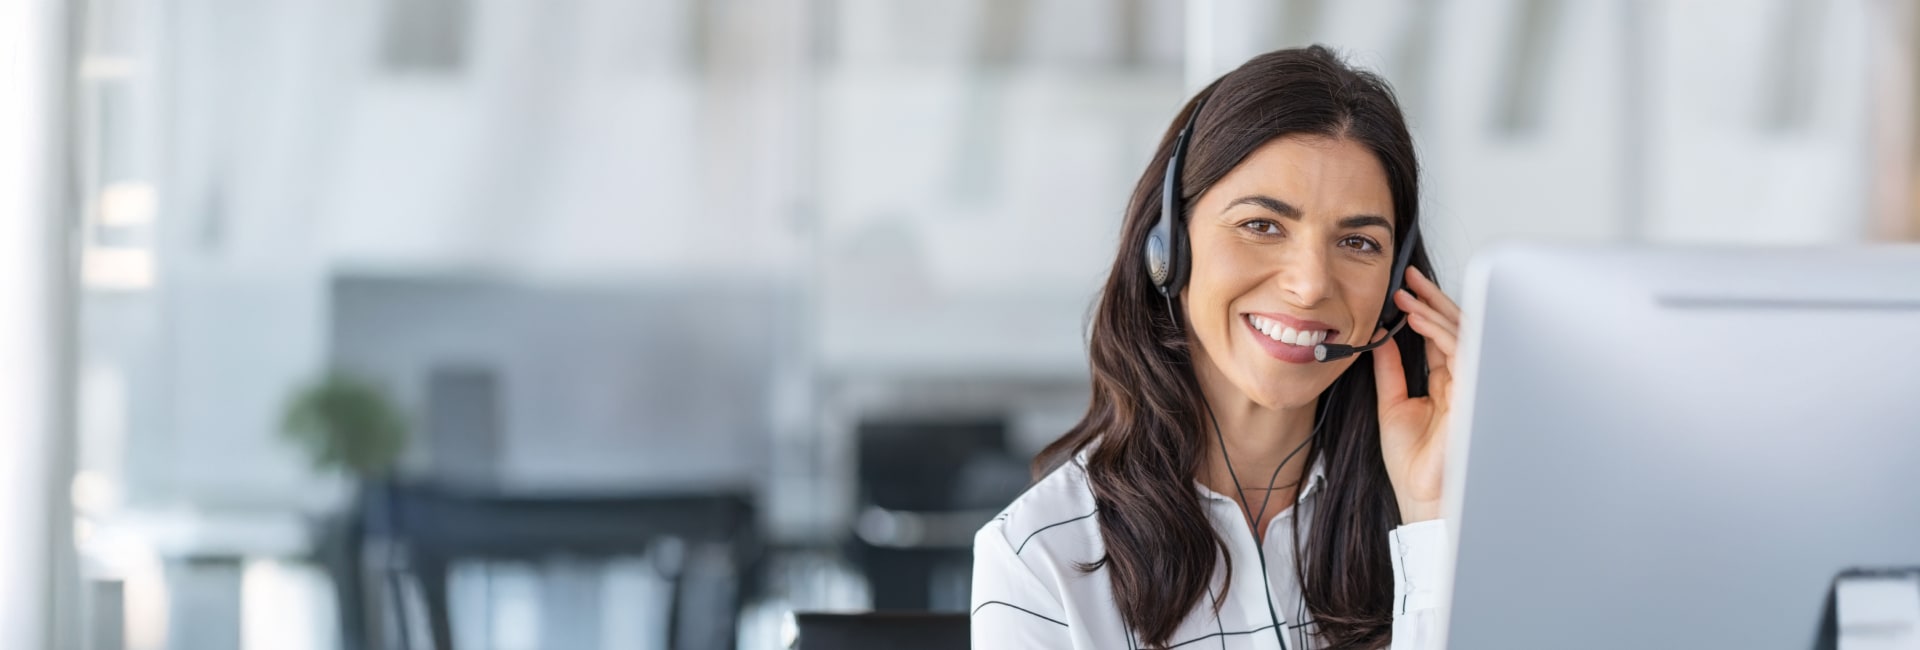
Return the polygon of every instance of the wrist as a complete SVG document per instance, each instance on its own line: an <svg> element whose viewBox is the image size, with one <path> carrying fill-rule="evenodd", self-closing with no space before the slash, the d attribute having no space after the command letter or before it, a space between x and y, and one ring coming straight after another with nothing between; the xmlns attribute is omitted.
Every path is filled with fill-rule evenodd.
<svg viewBox="0 0 1920 650"><path fill-rule="evenodd" d="M1401 516L1401 521L1403 525L1436 519L1440 518L1440 503L1437 499L1429 501L1405 501L1399 502L1399 509Z"/></svg>

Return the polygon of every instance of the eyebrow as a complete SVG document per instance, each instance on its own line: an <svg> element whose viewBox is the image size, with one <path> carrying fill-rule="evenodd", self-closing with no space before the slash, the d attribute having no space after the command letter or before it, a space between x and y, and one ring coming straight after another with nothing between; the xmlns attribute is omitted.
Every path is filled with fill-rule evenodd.
<svg viewBox="0 0 1920 650"><path fill-rule="evenodd" d="M1233 200L1225 209L1230 210L1239 205L1246 204L1258 206L1289 220L1298 221L1302 218L1303 214L1299 209L1281 200L1266 195L1249 195ZM1392 234L1395 230L1391 221L1380 215L1361 214L1346 217L1339 220L1338 225L1343 228L1354 229L1369 226L1380 226Z"/></svg>

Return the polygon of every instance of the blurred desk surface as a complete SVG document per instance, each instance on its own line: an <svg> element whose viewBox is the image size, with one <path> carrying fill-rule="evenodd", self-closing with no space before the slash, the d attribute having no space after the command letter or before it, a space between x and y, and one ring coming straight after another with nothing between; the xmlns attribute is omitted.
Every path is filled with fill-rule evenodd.
<svg viewBox="0 0 1920 650"><path fill-rule="evenodd" d="M506 557L555 554L606 555L634 553L663 538L675 538L685 542L740 542L755 526L755 511L749 493L675 494L544 494L529 496L400 483L389 486L384 497L367 504L366 523L370 535L395 537L420 550L456 556Z"/></svg>

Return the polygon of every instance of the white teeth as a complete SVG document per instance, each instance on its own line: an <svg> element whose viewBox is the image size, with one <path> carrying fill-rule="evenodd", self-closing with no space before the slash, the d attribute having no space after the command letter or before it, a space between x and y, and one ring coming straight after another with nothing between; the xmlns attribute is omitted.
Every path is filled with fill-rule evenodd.
<svg viewBox="0 0 1920 650"><path fill-rule="evenodd" d="M1287 344L1305 347L1317 345L1325 341L1329 333L1327 330L1314 330L1300 331L1258 316L1248 315L1249 322L1259 331L1273 339Z"/></svg>

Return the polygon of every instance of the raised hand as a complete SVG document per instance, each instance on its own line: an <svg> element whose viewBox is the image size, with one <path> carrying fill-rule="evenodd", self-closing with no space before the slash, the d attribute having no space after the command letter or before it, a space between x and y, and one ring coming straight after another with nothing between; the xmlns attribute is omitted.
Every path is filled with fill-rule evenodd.
<svg viewBox="0 0 1920 650"><path fill-rule="evenodd" d="M1408 315L1408 325L1426 338L1426 355L1429 368L1429 396L1409 399L1398 343L1393 340L1373 351L1383 456L1404 524L1438 518L1448 434L1447 426L1452 394L1451 367L1456 355L1461 311L1438 287L1415 268L1406 268L1405 289L1393 297L1396 305Z"/></svg>

